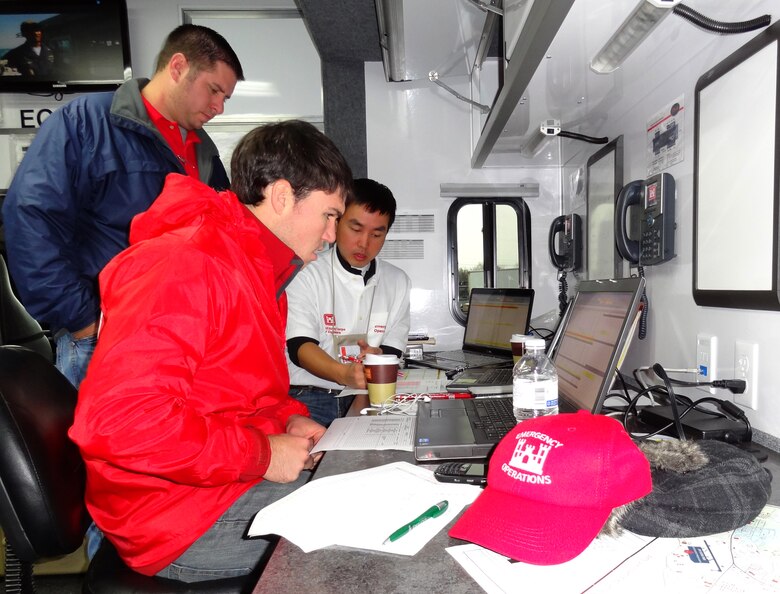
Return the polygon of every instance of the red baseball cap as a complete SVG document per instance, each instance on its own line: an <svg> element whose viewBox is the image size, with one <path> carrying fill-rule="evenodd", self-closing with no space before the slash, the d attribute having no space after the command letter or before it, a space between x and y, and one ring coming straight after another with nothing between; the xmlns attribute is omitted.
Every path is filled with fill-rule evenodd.
<svg viewBox="0 0 780 594"><path fill-rule="evenodd" d="M450 536L472 542L519 561L540 565L563 563L579 555L599 533L613 509L647 495L652 489L649 461L631 439L620 422L610 417L580 411L574 414L562 414L539 417L521 422L500 441L490 459L486 488L466 511L449 532Z"/></svg>

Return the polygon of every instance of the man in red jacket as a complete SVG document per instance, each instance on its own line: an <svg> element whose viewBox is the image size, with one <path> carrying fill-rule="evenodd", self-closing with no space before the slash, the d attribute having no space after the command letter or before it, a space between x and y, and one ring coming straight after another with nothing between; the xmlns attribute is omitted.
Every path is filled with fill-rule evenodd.
<svg viewBox="0 0 780 594"><path fill-rule="evenodd" d="M287 303L284 289L301 265L314 260L324 241L335 241L335 225L352 184L350 169L334 144L313 126L299 120L258 127L240 141L231 159L232 191L219 192L185 175L171 174L151 209L135 217L131 225L130 247L114 258L99 275L103 318L97 347L81 389L71 437L79 445L87 467L87 505L94 520L128 565L140 573L194 581L249 574L270 552L269 540L242 538L252 517L258 510L304 483L315 460L308 454L325 429L310 419L306 407L288 396L289 380L284 352Z"/></svg>

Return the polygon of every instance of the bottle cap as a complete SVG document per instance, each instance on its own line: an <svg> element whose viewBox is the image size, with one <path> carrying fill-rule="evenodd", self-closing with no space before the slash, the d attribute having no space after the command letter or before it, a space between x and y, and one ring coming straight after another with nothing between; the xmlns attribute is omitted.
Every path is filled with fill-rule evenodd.
<svg viewBox="0 0 780 594"><path fill-rule="evenodd" d="M544 340L540 338L530 338L525 341L526 348L531 349L529 348L539 347L544 348L545 344Z"/></svg>

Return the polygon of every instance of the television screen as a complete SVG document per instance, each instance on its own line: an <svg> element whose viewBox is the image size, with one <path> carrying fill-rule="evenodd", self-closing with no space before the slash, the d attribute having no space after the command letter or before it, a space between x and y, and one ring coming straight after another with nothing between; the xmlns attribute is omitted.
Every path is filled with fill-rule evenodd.
<svg viewBox="0 0 780 594"><path fill-rule="evenodd" d="M131 77L126 6L124 0L72 0L55 2L38 0L0 1L0 92L8 93L53 92L70 92L113 89Z"/></svg>

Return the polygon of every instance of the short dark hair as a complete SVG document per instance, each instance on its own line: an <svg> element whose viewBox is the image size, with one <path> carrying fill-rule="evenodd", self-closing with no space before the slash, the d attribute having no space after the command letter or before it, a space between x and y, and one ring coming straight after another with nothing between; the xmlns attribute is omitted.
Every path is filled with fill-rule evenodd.
<svg viewBox="0 0 780 594"><path fill-rule="evenodd" d="M349 197L352 190L352 175L348 163L333 142L313 125L302 120L288 120L260 126L247 133L239 142L233 152L231 160L231 189L242 203L256 205L263 201L265 188L270 184L281 179L287 180L291 184L297 201L304 198L311 192L317 190L330 193L341 192Z"/></svg>
<svg viewBox="0 0 780 594"><path fill-rule="evenodd" d="M20 24L20 30L21 34L25 37L34 33L37 31L43 31L40 23L33 21L25 21Z"/></svg>
<svg viewBox="0 0 780 594"><path fill-rule="evenodd" d="M173 55L181 52L187 59L194 73L206 70L211 71L219 60L232 69L239 81L244 81L243 70L237 55L222 35L207 27L190 24L184 24L173 30L167 37L157 59L156 72L163 71Z"/></svg>
<svg viewBox="0 0 780 594"><path fill-rule="evenodd" d="M368 211L373 213L378 212L389 216L388 229L392 226L395 218L396 208L396 201L392 193L388 187L372 179L364 178L354 179L353 187L353 191L348 197L346 203L346 208L353 204L361 205Z"/></svg>

